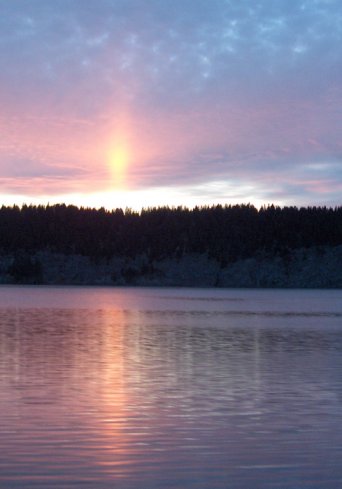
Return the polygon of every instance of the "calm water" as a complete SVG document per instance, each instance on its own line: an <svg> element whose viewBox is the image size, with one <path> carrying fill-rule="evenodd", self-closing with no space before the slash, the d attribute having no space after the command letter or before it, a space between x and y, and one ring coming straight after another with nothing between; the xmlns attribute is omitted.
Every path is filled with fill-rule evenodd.
<svg viewBox="0 0 342 489"><path fill-rule="evenodd" d="M309 488L336 489L342 486L342 291L279 291L227 290L7 287L0 288L0 488L43 488L76 487L134 489L174 488L291 489Z"/></svg>

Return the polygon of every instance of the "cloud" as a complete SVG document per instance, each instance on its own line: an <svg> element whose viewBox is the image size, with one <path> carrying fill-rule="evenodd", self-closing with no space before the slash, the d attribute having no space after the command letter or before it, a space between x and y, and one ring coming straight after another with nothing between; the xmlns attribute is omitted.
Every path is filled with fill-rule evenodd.
<svg viewBox="0 0 342 489"><path fill-rule="evenodd" d="M103 91L109 96L120 92L134 99L142 97L145 102L170 101L184 103L186 97L194 98L219 88L226 94L240 92L241 87L253 93L255 89L263 92L270 83L282 83L284 78L291 79L298 87L298 81L308 85L308 75L314 72L316 76L310 80L310 86L323 84L320 73L334 72L340 63L338 44L341 39L341 10L337 0L327 3L310 1L293 3L271 0L260 2L190 1L143 1L73 1L67 0L26 2L22 0L13 0L6 4L1 27L1 55L7 70L2 76L13 82L22 93L33 90L35 84L58 94L78 83L85 92L93 95L96 89L100 101ZM20 74L24 79L22 84Z"/></svg>

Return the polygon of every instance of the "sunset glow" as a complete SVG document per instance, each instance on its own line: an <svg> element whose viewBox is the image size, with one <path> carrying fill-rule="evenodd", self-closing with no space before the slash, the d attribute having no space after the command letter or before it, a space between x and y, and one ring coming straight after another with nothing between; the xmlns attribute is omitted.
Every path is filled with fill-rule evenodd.
<svg viewBox="0 0 342 489"><path fill-rule="evenodd" d="M269 0L241 3L187 1L187 8L177 2L129 0L123 3L110 0L43 1L12 0L4 5L1 12L0 57L2 65L0 81L0 178L2 203L34 203L61 202L98 207L102 205L139 208L152 205L200 205L249 202L256 204L339 205L342 189L341 144L342 64L341 6L338 0L310 2L301 0L294 4Z"/></svg>
<svg viewBox="0 0 342 489"><path fill-rule="evenodd" d="M109 166L112 182L112 187L115 189L124 189L126 181L126 174L129 160L128 151L123 143L119 143L114 146L110 151L109 156Z"/></svg>

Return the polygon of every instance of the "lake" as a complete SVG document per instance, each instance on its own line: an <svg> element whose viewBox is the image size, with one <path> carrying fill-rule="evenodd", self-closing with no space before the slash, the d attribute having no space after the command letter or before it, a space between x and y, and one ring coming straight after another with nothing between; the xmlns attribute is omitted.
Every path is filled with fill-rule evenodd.
<svg viewBox="0 0 342 489"><path fill-rule="evenodd" d="M0 286L0 488L84 488L155 489L159 488L190 489L299 489L303 488L336 489L342 486L342 290L256 290L9 286Z"/></svg>

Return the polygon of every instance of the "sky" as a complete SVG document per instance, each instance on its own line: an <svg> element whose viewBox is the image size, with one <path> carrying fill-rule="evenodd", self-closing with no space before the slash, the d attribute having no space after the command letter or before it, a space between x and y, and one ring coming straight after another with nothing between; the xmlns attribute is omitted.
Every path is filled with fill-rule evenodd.
<svg viewBox="0 0 342 489"><path fill-rule="evenodd" d="M277 205L342 205L342 0L0 0L0 203L6 205L67 203L80 206L139 209L151 206L201 205L250 203L258 207L273 203Z"/></svg>

